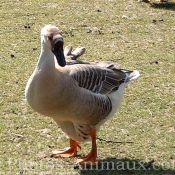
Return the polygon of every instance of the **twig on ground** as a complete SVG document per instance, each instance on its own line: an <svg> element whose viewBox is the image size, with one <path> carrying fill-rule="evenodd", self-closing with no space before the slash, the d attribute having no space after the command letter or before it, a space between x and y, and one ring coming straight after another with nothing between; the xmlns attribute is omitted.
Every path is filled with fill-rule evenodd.
<svg viewBox="0 0 175 175"><path fill-rule="evenodd" d="M121 144L128 143L133 143L135 142L129 141L125 142L119 141L113 141L100 138L97 137L98 140L103 141L107 143L117 143Z"/></svg>

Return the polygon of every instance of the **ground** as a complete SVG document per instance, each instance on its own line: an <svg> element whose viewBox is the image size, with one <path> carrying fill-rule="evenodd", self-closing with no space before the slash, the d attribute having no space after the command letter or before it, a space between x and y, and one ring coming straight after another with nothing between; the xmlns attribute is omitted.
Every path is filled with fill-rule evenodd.
<svg viewBox="0 0 175 175"><path fill-rule="evenodd" d="M0 165L1 167L0 174L38 174L42 175L69 174L78 174L85 175L89 174L98 175L134 174L139 175L171 175L175 174L175 100L175 63L175 25L174 21L175 15L175 2L169 0L169 4L154 4L152 5L134 0L127 1L123 0L99 0L95 1L91 0L86 1L78 0L71 1L55 0L48 1L44 0L33 0L29 1L19 0L0 0L0 90L0 112L1 116L0 129ZM80 59L90 61L112 61L118 63L122 68L139 70L141 76L139 79L131 83L126 90L125 94L121 107L118 112L110 121L103 125L98 135L98 154L100 161L99 165L95 167L75 167L76 158L51 158L50 154L53 148L63 148L68 146L68 139L52 119L35 113L25 102L24 91L26 83L35 67L40 51L40 29L46 24L53 24L60 28L63 32L65 45L73 45L73 47L86 46L86 52ZM82 143L82 148L79 152L80 155L87 154L90 148L90 143Z"/></svg>

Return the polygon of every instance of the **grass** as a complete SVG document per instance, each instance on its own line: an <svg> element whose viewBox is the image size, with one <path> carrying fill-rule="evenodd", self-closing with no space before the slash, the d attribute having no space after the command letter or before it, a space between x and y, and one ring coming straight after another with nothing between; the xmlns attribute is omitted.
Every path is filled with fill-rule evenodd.
<svg viewBox="0 0 175 175"><path fill-rule="evenodd" d="M0 174L38 174L42 175L67 174L79 174L84 175L91 174L95 175L118 174L123 175L127 174L146 175L170 175L175 174L175 140L174 136L175 132L174 126L175 122L175 84L174 80L175 70L174 64L175 58L175 27L174 22L175 12L175 3L170 0L168 5L164 5L156 4L152 6L135 0L127 1L120 0L116 1L100 0L95 1L91 0L86 1L76 0L72 1L54 0L49 1L43 0L33 0L29 1L17 0L10 1L0 0L0 73L1 77L0 82L0 112L1 116L0 129L0 165L1 167ZM87 50L85 54L81 59L89 61L111 60L120 64L123 68L140 70L141 76L139 79L128 86L125 93L125 97L119 111L110 121L103 125L97 136L105 141L98 140L98 154L101 161L99 167L79 169L74 169L76 158L71 159L67 158L60 158L54 159L49 156L53 148L63 148L68 146L68 139L57 126L52 119L45 117L34 112L24 101L24 91L26 83L28 79L35 67L40 50L40 30L44 25L50 23L58 26L64 33L65 46L70 44L74 47L85 46ZM88 154L90 147L90 143L82 143L82 149L78 154ZM148 170L145 170L142 165L147 165ZM131 166L136 166L135 170L129 169Z"/></svg>

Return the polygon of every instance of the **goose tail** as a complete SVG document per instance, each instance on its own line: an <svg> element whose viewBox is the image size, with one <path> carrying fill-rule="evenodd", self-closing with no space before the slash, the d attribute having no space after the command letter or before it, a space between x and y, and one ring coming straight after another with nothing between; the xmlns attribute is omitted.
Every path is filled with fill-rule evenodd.
<svg viewBox="0 0 175 175"><path fill-rule="evenodd" d="M125 83L129 83L129 82L134 80L138 78L140 75L139 71L136 70L132 71L125 72L127 77L126 76Z"/></svg>

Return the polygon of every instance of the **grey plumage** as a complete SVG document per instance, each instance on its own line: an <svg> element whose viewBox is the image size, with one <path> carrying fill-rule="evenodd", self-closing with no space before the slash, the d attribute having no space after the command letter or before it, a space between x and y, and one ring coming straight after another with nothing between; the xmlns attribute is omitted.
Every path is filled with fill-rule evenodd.
<svg viewBox="0 0 175 175"><path fill-rule="evenodd" d="M113 68L103 68L97 65L89 65L79 64L77 65L72 65L71 67L70 76L74 78L78 83L79 86L89 90L95 93L106 94L110 93L116 90L117 90L120 85L121 84L125 82L126 76L126 70L119 69ZM127 71L130 72L132 71Z"/></svg>

